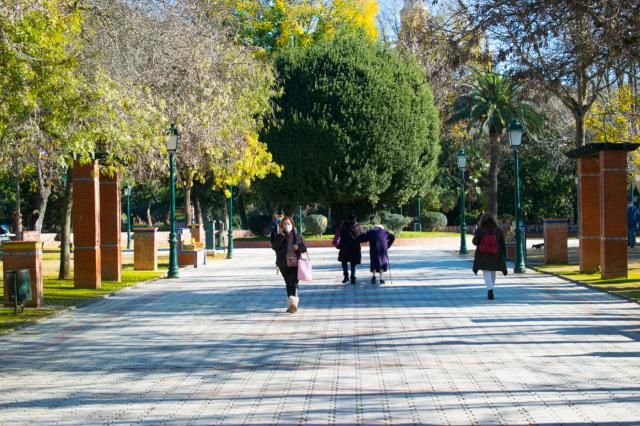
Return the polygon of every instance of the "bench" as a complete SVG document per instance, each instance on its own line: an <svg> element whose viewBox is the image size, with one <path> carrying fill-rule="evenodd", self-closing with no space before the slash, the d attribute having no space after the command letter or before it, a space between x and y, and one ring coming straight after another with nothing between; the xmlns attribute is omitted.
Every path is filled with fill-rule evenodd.
<svg viewBox="0 0 640 426"><path fill-rule="evenodd" d="M196 268L206 264L207 253L203 242L195 242L188 244L184 242L183 237L190 238L192 233L186 228L182 228L178 230L178 251L177 249L178 264L180 267L187 266L193 266Z"/></svg>

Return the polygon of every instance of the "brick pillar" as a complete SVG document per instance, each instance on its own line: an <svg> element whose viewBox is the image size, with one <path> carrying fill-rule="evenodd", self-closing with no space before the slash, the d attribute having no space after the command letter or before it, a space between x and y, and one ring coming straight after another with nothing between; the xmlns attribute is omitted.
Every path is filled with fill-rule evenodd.
<svg viewBox="0 0 640 426"><path fill-rule="evenodd" d="M580 271L583 273L596 273L600 265L600 178L599 157L585 157L578 159L579 187L579 233L580 237L579 246L579 257Z"/></svg>
<svg viewBox="0 0 640 426"><path fill-rule="evenodd" d="M158 260L157 227L141 227L134 229L134 269L136 270L157 271Z"/></svg>
<svg viewBox="0 0 640 426"><path fill-rule="evenodd" d="M120 177L117 171L113 176L109 176L103 173L100 174L100 239L102 280L121 282L122 261L121 254L121 209L120 186Z"/></svg>
<svg viewBox="0 0 640 426"><path fill-rule="evenodd" d="M10 270L29 269L30 273L32 300L25 305L28 307L42 307L44 303L43 296L42 254L41 245L41 241L11 241L11 242L2 242L3 252L2 260L4 273ZM4 285L4 306L11 306L9 295L8 281L5 274Z"/></svg>
<svg viewBox="0 0 640 426"><path fill-rule="evenodd" d="M601 228L600 255L601 275L603 279L628 277L626 208L627 204L627 172L626 168L627 152L623 151L605 150L599 153L601 206L600 205Z"/></svg>
<svg viewBox="0 0 640 426"><path fill-rule="evenodd" d="M544 226L543 230L544 236L544 258L545 264L564 264L568 263L568 248L567 244L568 236L568 219L544 219Z"/></svg>
<svg viewBox="0 0 640 426"><path fill-rule="evenodd" d="M205 235L205 230L203 225L199 224L192 224L191 227L191 234L195 241L204 243L206 238Z"/></svg>
<svg viewBox="0 0 640 426"><path fill-rule="evenodd" d="M73 227L74 249L74 288L81 288L96 289L101 287L101 261L100 238L100 204L99 169L97 160L85 165L75 161L73 171Z"/></svg>

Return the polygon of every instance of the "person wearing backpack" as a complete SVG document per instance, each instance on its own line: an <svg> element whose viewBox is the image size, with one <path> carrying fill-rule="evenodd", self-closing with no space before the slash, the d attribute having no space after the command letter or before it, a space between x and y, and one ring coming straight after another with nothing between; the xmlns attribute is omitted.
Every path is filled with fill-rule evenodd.
<svg viewBox="0 0 640 426"><path fill-rule="evenodd" d="M477 275L478 270L482 270L487 290L487 297L490 301L494 299L494 288L496 277L496 271L500 271L507 276L506 257L506 245L504 235L491 214L485 214L481 217L473 238L473 244L477 246L474 257L473 268L473 272Z"/></svg>

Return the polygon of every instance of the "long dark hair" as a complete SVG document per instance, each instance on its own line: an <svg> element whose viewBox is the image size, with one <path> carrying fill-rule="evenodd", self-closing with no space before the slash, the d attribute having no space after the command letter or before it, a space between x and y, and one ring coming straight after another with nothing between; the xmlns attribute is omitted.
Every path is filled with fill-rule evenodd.
<svg viewBox="0 0 640 426"><path fill-rule="evenodd" d="M482 228L489 229L493 229L497 228L497 224L495 219L490 213L486 213L481 216L479 223L479 226Z"/></svg>

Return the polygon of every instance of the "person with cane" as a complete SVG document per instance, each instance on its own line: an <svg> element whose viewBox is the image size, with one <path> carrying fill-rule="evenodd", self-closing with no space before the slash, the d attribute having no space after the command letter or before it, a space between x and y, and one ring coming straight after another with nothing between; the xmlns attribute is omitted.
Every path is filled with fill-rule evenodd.
<svg viewBox="0 0 640 426"><path fill-rule="evenodd" d="M371 284L376 285L376 272L379 273L380 279L379 284L385 284L382 274L389 269L389 263L388 250L392 245L395 240L395 235L389 232L381 225L375 225L373 228L358 238L358 242L369 242L370 254L370 270L372 273Z"/></svg>

